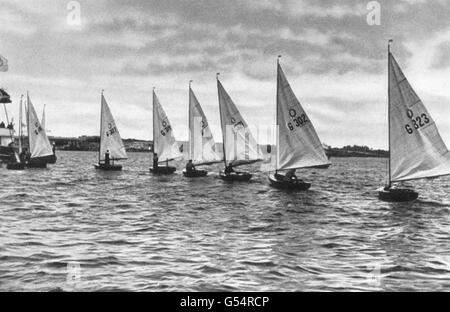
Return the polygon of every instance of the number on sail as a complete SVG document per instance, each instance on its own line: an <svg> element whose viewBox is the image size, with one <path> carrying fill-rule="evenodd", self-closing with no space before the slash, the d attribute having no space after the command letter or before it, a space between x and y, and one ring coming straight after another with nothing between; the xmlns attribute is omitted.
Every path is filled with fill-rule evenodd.
<svg viewBox="0 0 450 312"><path fill-rule="evenodd" d="M412 122L412 127L410 124L406 124L405 127L407 133L409 134L413 134L414 130L419 130L430 122L430 120L426 113L422 113L418 115L420 116L415 117L414 113L411 109L407 109L407 116Z"/></svg>

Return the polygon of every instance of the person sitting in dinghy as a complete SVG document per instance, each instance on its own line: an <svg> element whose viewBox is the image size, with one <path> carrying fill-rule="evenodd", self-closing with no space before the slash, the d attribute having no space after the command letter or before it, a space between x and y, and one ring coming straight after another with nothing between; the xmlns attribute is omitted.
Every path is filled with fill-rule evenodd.
<svg viewBox="0 0 450 312"><path fill-rule="evenodd" d="M238 174L242 173L240 172L238 172L234 170L231 161L228 165L228 166L225 167L224 173L227 175L229 175L233 173Z"/></svg>
<svg viewBox="0 0 450 312"><path fill-rule="evenodd" d="M105 165L109 166L110 164L110 153L108 149L105 154Z"/></svg>
<svg viewBox="0 0 450 312"><path fill-rule="evenodd" d="M193 160L189 160L187 164L186 165L186 172L190 172L189 173L196 171L196 169L192 161Z"/></svg>
<svg viewBox="0 0 450 312"><path fill-rule="evenodd" d="M292 169L287 171L284 177L284 181L289 182L295 182L293 183L304 182L300 180L299 180L296 175L295 172L297 171L294 169Z"/></svg>
<svg viewBox="0 0 450 312"><path fill-rule="evenodd" d="M156 170L158 169L158 154L156 153L154 153L153 158L153 169Z"/></svg>

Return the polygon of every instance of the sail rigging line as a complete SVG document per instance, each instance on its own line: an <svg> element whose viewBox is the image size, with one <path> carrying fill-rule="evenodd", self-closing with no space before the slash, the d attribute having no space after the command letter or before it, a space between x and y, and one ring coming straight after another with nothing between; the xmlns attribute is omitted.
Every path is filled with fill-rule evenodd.
<svg viewBox="0 0 450 312"><path fill-rule="evenodd" d="M103 99L104 89L102 89L101 92L101 106L100 119L100 123L99 144L99 164L101 160L101 153L102 137L102 133L103 115Z"/></svg>
<svg viewBox="0 0 450 312"><path fill-rule="evenodd" d="M388 42L388 142L389 150L388 157L389 155L388 162L388 187L390 187L392 183L391 178L391 128L390 107L391 103L390 94L390 78L391 72L390 68L391 64L390 60L391 50L391 43L392 45L393 41L391 38Z"/></svg>
<svg viewBox="0 0 450 312"><path fill-rule="evenodd" d="M278 108L279 102L278 104L279 91L279 87L278 70L277 71L277 75L276 90L276 148L276 156L275 169L275 173L279 172L278 171L279 161L279 131L278 112ZM280 59L282 56L283 55L278 55L277 62L277 69L280 64Z"/></svg>
<svg viewBox="0 0 450 312"><path fill-rule="evenodd" d="M152 119L153 127L152 131L153 139L153 158L155 154L155 119L155 91L156 87L153 87L152 96Z"/></svg>
<svg viewBox="0 0 450 312"><path fill-rule="evenodd" d="M192 107L191 106L192 104L190 99L191 93L191 84L193 81L194 80L190 80L189 83L189 103L188 107L189 111L188 112L188 119L189 134L188 132L189 137L189 141L190 141L191 137L191 130L192 132L191 125L191 118L190 116ZM192 144L193 143L189 142L189 159L190 161L192 158Z"/></svg>

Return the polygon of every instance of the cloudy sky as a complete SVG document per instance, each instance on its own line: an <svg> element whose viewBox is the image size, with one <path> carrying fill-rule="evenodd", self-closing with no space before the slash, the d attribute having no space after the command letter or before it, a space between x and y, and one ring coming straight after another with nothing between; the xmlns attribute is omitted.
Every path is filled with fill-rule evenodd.
<svg viewBox="0 0 450 312"><path fill-rule="evenodd" d="M123 138L152 139L151 93L154 86L172 124L178 140L187 140L188 81L194 79L193 88L204 109L217 142L221 139L215 73L220 71L223 84L249 123L257 125L275 124L276 55L283 54L282 65L294 91L312 120L322 141L330 145L363 144L378 148L387 147L387 123L386 118L387 76L386 44L389 37L395 40L393 51L400 65L435 120L445 141L450 144L450 7L449 1L421 0L378 1L381 8L381 25L368 25L367 16L373 10L368 1L296 0L132 0L80 0L81 25L72 25L67 21L69 0L0 0L0 53L9 60L9 71L0 75L0 85L8 90L14 101L11 111L17 120L17 106L21 94L28 90L38 112L47 103L47 123L51 135L64 136L94 135L98 133L101 88L106 96Z"/></svg>

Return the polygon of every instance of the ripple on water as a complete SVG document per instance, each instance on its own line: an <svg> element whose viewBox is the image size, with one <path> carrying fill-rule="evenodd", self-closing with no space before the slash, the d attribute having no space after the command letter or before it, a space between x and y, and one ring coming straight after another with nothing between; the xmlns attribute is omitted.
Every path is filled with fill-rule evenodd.
<svg viewBox="0 0 450 312"><path fill-rule="evenodd" d="M5 187L0 197L0 263L0 290L85 291L217 291L380 290L450 290L450 251L449 244L450 212L449 177L413 183L421 198L414 203L391 204L378 201L376 190L384 183L386 163L384 159L331 159L333 165L327 170L299 170L298 175L312 183L311 191L303 193L284 192L270 188L266 175L258 170L258 164L253 165L254 178L251 183L225 183L216 176L222 165L210 166L210 176L204 179L185 179L179 172L173 176L156 177L149 174L149 153L130 153L130 159L123 163L125 171L111 174L96 172L91 165L97 161L98 153L60 152L58 163L47 170L28 170L18 174L1 169ZM79 279L76 285L67 284L67 274L75 274ZM184 163L176 163L180 169Z"/></svg>

